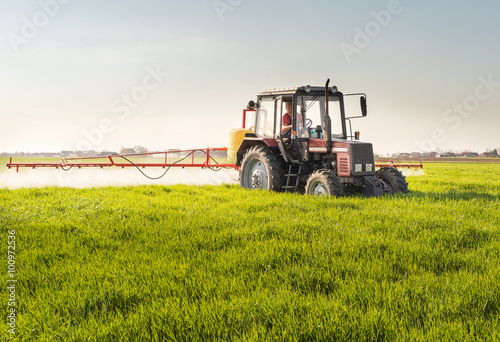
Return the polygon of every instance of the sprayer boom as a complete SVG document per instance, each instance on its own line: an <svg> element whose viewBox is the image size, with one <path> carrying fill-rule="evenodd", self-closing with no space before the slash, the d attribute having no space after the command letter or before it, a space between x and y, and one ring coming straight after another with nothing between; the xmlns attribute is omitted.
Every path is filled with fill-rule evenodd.
<svg viewBox="0 0 500 342"><path fill-rule="evenodd" d="M220 163L216 158L217 151L227 152L227 148L206 148L204 149L181 150L175 151L155 152L128 154L115 154L104 157L91 157L81 158L77 157L69 158L62 158L60 162L52 163L14 163L11 156L10 161L7 165L8 169L15 168L18 173L20 168L53 168L57 169L68 170L74 167L79 168L109 168L114 167L123 168L127 167L146 168L152 167L167 168L175 167L188 168L207 168L211 169L230 168L237 168L234 164L225 162L225 152L223 158L218 158L222 161Z"/></svg>

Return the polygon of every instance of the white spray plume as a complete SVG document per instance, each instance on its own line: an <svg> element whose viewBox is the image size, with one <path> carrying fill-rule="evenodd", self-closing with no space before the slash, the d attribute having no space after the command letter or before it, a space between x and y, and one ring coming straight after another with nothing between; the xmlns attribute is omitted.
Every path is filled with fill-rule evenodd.
<svg viewBox="0 0 500 342"><path fill-rule="evenodd" d="M417 170L416 170L413 168L406 168L402 169L399 169L405 177L413 177L426 175L424 169L420 168Z"/></svg>
<svg viewBox="0 0 500 342"><path fill-rule="evenodd" d="M17 173L15 169L0 171L0 188L14 189L21 188L35 188L56 186L57 187L86 188L93 187L149 185L155 184L164 185L184 184L189 185L209 185L236 184L239 176L237 171L233 169L222 169L219 171L212 171L208 169L188 168L183 169L179 168L171 168L164 177L157 180L151 180L145 177L136 168L118 169L72 169L68 171L63 171L59 169L45 169L39 168L34 170L28 169L23 169ZM400 170L404 176L409 177L421 176L426 173L423 169L404 168ZM157 177L163 174L165 170L157 168L142 169L148 176Z"/></svg>
<svg viewBox="0 0 500 342"><path fill-rule="evenodd" d="M208 185L237 184L238 172L233 169L222 169L219 171L213 171L209 169L205 169L187 168L183 169L177 168L171 168L164 177L157 180L151 180L145 177L136 168L124 169L72 169L68 171L63 171L59 169L45 169L39 168L35 170L22 170L18 173L13 169L0 172L0 188L14 189L19 188L48 187L54 186L59 187L84 188L92 187L119 186L150 185L154 184L165 185L181 184L192 185ZM157 177L163 174L166 170L158 168L148 168L141 170L149 176L153 177Z"/></svg>

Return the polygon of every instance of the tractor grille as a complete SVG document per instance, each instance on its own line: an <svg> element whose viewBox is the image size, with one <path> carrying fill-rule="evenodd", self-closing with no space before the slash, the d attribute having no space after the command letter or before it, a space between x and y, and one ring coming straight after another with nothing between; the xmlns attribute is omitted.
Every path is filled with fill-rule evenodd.
<svg viewBox="0 0 500 342"><path fill-rule="evenodd" d="M372 144L366 143L368 144L361 143L357 144L351 144L350 149L351 170L354 175L361 175L374 174L375 170L374 165L374 160Z"/></svg>
<svg viewBox="0 0 500 342"><path fill-rule="evenodd" d="M345 157L340 157L339 160L339 166L338 164L340 174L345 174L349 175L349 159Z"/></svg>

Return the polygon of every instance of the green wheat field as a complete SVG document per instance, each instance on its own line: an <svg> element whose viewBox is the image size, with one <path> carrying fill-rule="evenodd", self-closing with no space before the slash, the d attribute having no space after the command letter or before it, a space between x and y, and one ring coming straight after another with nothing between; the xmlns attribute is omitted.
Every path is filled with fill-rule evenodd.
<svg viewBox="0 0 500 342"><path fill-rule="evenodd" d="M302 195L240 189L238 185L206 186L158 186L108 187L79 189L63 188L0 189L0 212L1 240L4 270L4 288L1 292L0 311L4 318L1 331L4 340L38 341L500 341L500 164L426 164L423 175L407 177L411 190L410 194L377 198L350 197L320 198ZM16 305L15 336L8 331L9 295L7 288L8 231L16 231Z"/></svg>

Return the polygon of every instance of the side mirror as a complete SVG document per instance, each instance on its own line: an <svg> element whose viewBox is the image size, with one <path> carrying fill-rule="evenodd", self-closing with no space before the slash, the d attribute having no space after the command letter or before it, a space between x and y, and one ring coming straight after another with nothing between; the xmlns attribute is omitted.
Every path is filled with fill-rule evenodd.
<svg viewBox="0 0 500 342"><path fill-rule="evenodd" d="M360 99L361 110L363 117L367 116L367 107L366 98L365 96L361 96Z"/></svg>

